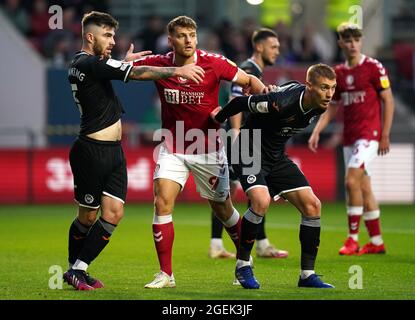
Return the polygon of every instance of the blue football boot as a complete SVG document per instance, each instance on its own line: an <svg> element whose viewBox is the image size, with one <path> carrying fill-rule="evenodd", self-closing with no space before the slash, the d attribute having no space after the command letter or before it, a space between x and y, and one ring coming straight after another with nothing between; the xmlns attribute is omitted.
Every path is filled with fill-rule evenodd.
<svg viewBox="0 0 415 320"><path fill-rule="evenodd" d="M298 282L298 287L318 288L334 288L334 286L330 284L323 282L317 274L311 274L310 276L304 279L301 279L301 276Z"/></svg>
<svg viewBox="0 0 415 320"><path fill-rule="evenodd" d="M246 289L259 289L260 285L259 283L254 276L251 266L243 266L245 267L237 268L235 270L235 276L238 280L241 285Z"/></svg>

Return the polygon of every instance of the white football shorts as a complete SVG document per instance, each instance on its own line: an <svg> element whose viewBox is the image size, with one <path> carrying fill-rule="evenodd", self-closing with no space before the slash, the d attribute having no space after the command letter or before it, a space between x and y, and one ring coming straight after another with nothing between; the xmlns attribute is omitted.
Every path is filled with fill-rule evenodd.
<svg viewBox="0 0 415 320"><path fill-rule="evenodd" d="M225 201L229 193L229 172L227 159L225 149L221 148L219 151L206 154L183 154L170 152L164 145L160 145L156 166L154 171L153 180L160 178L168 179L176 182L181 185L183 190L190 172L192 173L196 184L197 190L202 198L220 202Z"/></svg>
<svg viewBox="0 0 415 320"><path fill-rule="evenodd" d="M358 139L353 145L344 147L343 150L345 165L346 169L349 168L363 168L370 177L371 174L370 168L371 170L370 164L372 160L376 158L378 152L379 142L374 140Z"/></svg>

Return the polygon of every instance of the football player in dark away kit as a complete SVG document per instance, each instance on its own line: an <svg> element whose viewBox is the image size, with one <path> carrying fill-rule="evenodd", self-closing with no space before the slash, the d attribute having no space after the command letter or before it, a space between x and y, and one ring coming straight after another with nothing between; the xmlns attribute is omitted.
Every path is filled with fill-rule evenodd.
<svg viewBox="0 0 415 320"><path fill-rule="evenodd" d="M299 132L309 125L313 118L325 112L335 91L336 83L336 75L332 68L323 64L312 65L308 70L305 85L292 81L278 87L265 95L254 95L233 98L223 109L219 107L213 111L211 115L214 120L221 123L231 116L240 112L245 111L251 112L233 146L231 164L241 183L243 189L251 202L251 206L242 219L240 246L238 252L235 275L243 287L249 289L257 289L261 286L254 276L250 262L250 255L256 236L259 224L267 212L271 199L277 200L281 197L293 204L302 214L299 236L301 245L301 273L298 283L298 287L333 288L330 284L324 283L314 271L316 258L320 241L320 219L321 203L312 190L306 178L299 168L285 155L285 146L290 137ZM253 157L252 163L244 163L243 153L248 151ZM260 139L256 138L255 133L259 129L261 134ZM238 154L238 159L234 159L234 154Z"/></svg>
<svg viewBox="0 0 415 320"><path fill-rule="evenodd" d="M110 81L119 80L126 82L130 79L137 80L156 80L171 77L182 77L198 83L204 78L204 70L197 66L189 65L181 67L155 67L145 66L133 67L132 63L111 59L111 50L115 44L114 35L119 23L109 14L94 11L84 15L82 22L83 45L81 51L76 54L70 65L68 75L74 99L81 115L80 132L70 151L70 163L74 179L74 193L78 208L77 216L70 227L68 249L69 270L64 274L64 281L78 290L91 290L103 287L102 282L89 276L86 268L100 253L108 243L113 232L123 216L127 187L127 173L126 162L120 141L122 132L121 117L124 112L122 105L116 96ZM132 53L133 45L127 53L126 60L131 61L151 52ZM101 214L97 220L97 215L101 208Z"/></svg>
<svg viewBox="0 0 415 320"><path fill-rule="evenodd" d="M279 53L280 46L277 34L272 30L265 28L259 28L253 32L252 39L253 52L252 56L241 64L239 67L247 73L255 76L262 81L263 70L268 66L274 65ZM277 259L288 257L288 251L277 248L269 241L265 231L265 218L263 218L258 231L256 241L256 256L259 258L275 258ZM212 213L211 241L208 254L210 258L235 258L235 254L227 251L223 245L222 236L223 225L219 219ZM244 121L248 113L240 113L233 116L229 119L225 125L226 130L232 130L235 137L236 136ZM232 167L229 167L230 189L231 198L235 196L239 182L233 171ZM243 88L232 82L231 91L231 98L237 97L243 95ZM239 284L236 280L233 284ZM248 200L248 207L251 205Z"/></svg>

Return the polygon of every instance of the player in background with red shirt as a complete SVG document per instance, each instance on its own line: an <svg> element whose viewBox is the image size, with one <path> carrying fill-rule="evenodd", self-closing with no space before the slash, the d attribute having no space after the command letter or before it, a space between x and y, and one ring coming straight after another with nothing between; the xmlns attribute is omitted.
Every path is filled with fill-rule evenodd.
<svg viewBox="0 0 415 320"><path fill-rule="evenodd" d="M344 157L346 169L345 185L347 193L347 207L349 234L343 246L339 249L339 254L344 255L385 253L386 251L380 231L380 210L372 190L370 176L370 162L378 155L384 155L389 152L390 144L390 132L392 124L394 109L393 95L386 70L380 62L361 53L362 43L362 30L356 25L349 23L341 23L337 29L339 37L338 43L346 58L346 63L336 66L337 84L335 96L327 111L321 116L314 129L308 143L311 150L316 153L320 133L335 116L340 102L343 107L344 117L343 141L344 149ZM370 237L370 242L359 249L358 236L360 221L362 214Z"/></svg>
<svg viewBox="0 0 415 320"><path fill-rule="evenodd" d="M218 54L212 54L197 49L197 25L190 17L180 16L170 21L167 27L169 43L174 50L164 55L149 56L134 62L134 65L167 66L181 66L193 63L205 70L203 82L197 83L178 77L167 81L155 81L161 102L162 125L164 140L160 145L156 167L153 178L154 182L155 207L153 223L153 234L160 267L160 271L152 282L145 285L146 288L163 288L176 286L172 268L172 251L174 236L172 217L175 201L185 184L190 172L194 175L197 188L201 196L207 199L212 209L223 223L228 233L238 249L241 217L232 204L229 194L229 176L227 159L223 144L218 147L218 137L208 135L219 130L219 125L211 119L210 114L218 105L219 84L221 80L232 81L243 87L249 87L254 94L264 92L265 86L260 80L238 68L235 63Z"/></svg>

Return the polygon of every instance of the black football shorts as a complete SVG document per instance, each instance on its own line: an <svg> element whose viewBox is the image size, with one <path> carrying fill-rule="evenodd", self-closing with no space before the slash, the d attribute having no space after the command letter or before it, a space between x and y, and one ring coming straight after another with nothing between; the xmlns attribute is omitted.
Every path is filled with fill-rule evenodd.
<svg viewBox="0 0 415 320"><path fill-rule="evenodd" d="M84 136L79 136L71 148L69 158L74 180L74 191L75 199L81 206L93 208L99 208L103 194L118 200L124 203L126 198L127 186L127 170L125 157L120 142L104 141L95 140Z"/></svg>
<svg viewBox="0 0 415 320"><path fill-rule="evenodd" d="M231 164L235 173L239 178L239 180L245 193L252 188L259 185L267 186L271 197L276 200L286 192L293 191L304 188L310 187L309 183L304 175L295 163L285 155L283 155L278 160L270 161L262 161L260 173L254 174L243 174L244 164Z"/></svg>

